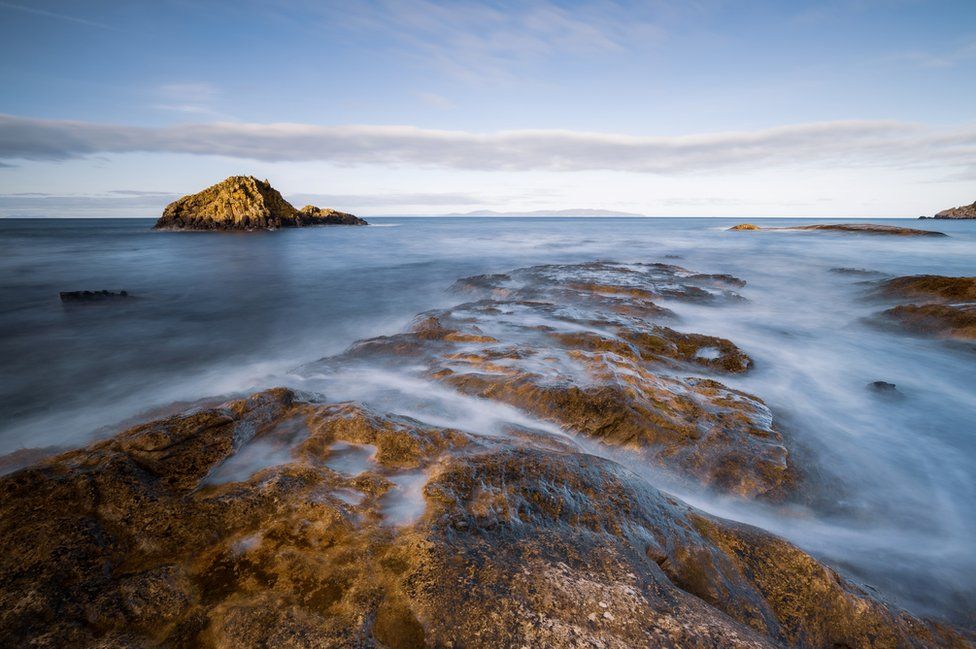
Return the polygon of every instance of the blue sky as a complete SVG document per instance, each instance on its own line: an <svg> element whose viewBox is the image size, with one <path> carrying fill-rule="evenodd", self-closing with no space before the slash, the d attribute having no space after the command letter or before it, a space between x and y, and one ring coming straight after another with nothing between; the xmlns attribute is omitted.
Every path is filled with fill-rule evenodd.
<svg viewBox="0 0 976 649"><path fill-rule="evenodd" d="M0 2L0 215L156 215L167 201L239 172L268 178L288 196L366 214L428 214L483 209L514 210L606 208L656 215L748 215L915 216L976 199L976 2L872 0L821 2L610 2L434 2L429 0L233 2L166 1Z"/></svg>

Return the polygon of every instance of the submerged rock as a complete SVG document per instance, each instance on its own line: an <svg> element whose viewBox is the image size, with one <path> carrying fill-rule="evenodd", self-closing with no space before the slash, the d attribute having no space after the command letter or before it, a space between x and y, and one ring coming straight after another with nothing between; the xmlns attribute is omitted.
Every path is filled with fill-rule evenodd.
<svg viewBox="0 0 976 649"><path fill-rule="evenodd" d="M154 228L172 230L272 230L284 227L296 227L325 224L351 224L362 225L366 222L344 213L308 206L301 211L297 210L274 189L269 183L250 176L233 176L196 194L185 196L167 206Z"/></svg>
<svg viewBox="0 0 976 649"><path fill-rule="evenodd" d="M730 230L797 231L833 231L870 234L878 234L900 236L931 236L944 237L949 235L935 231L879 224L868 224L845 223L841 224L818 224L799 226L771 227L762 228L751 224L741 224L728 229Z"/></svg>
<svg viewBox="0 0 976 649"><path fill-rule="evenodd" d="M60 300L64 303L85 303L109 301L129 298L132 297L127 291L123 290L115 292L106 290L92 291L87 290L83 291L75 291L59 292Z"/></svg>
<svg viewBox="0 0 976 649"><path fill-rule="evenodd" d="M319 403L282 388L218 406L140 425L102 442L63 454L0 479L0 641L4 646L391 647L581 647L965 647L968 643L953 630L911 616L881 602L791 544L758 529L709 516L661 492L617 464L564 445L536 444L546 434L502 438L441 428L404 417L372 412L356 405ZM377 449L366 468L352 477L327 466L337 444L370 444ZM404 490L404 475L420 476L418 490ZM413 511L409 518L395 516L406 505Z"/></svg>
<svg viewBox="0 0 976 649"><path fill-rule="evenodd" d="M322 363L383 363L416 366L425 378L440 381L465 394L503 402L601 444L626 451L673 474L680 481L690 481L741 496L780 500L789 493L797 477L781 434L773 424L773 415L759 398L727 387L711 377L748 371L753 361L729 339L678 331L657 321L675 322L674 314L656 301L686 301L717 306L743 299L736 291L745 282L732 276L696 273L670 264L595 263L539 266L458 280L453 289L477 300L425 314L405 333L362 341L338 359L325 359Z"/></svg>
<svg viewBox="0 0 976 649"><path fill-rule="evenodd" d="M884 295L900 298L922 299L928 301L950 302L969 301L976 301L976 277L952 277L933 275L914 275L897 277L884 281L879 285L879 289Z"/></svg>
<svg viewBox="0 0 976 649"><path fill-rule="evenodd" d="M976 219L976 201L973 204L964 206L956 207L944 210L936 214L931 218L940 219Z"/></svg>
<svg viewBox="0 0 976 649"><path fill-rule="evenodd" d="M909 304L902 304L883 311L879 316L885 321L895 323L907 331L961 340L976 340L976 277L950 277L931 275L895 277L880 283L877 290L881 296L914 302Z"/></svg>

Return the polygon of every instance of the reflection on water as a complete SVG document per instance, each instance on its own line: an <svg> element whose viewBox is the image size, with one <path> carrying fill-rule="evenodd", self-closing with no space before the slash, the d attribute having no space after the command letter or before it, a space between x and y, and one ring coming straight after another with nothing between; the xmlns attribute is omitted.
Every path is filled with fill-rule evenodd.
<svg viewBox="0 0 976 649"><path fill-rule="evenodd" d="M814 488L801 505L775 509L694 492L678 494L699 507L778 532L896 600L922 612L973 615L976 585L976 391L971 375L976 353L963 347L871 328L864 320L880 307L864 297L869 282L882 274L976 275L976 223L926 222L911 225L945 231L951 238L927 240L817 232L726 232L730 219L391 219L374 220L395 227L328 228L249 234L150 233L151 220L101 221L0 221L0 348L5 370L0 377L0 454L26 447L78 443L157 406L279 384L320 391L330 400L348 399L485 435L504 434L511 423L564 434L506 406L465 397L389 369L314 375L295 368L340 351L359 338L397 332L419 312L460 301L445 290L459 277L542 263L611 259L628 262L670 261L700 272L732 274L747 280L743 301L717 307L659 300L679 316L674 328L730 338L755 359L752 372L722 381L763 398L771 408ZM383 497L384 515L394 524L408 524L422 513L423 474L391 476L396 486ZM254 445L219 469L212 480L231 480L286 457L289 449ZM126 289L139 299L66 308L57 300L59 290ZM352 446L332 449L336 470L353 476L373 452ZM875 380L896 384L897 400L868 387ZM630 463L652 482L676 488L649 467ZM593 452L610 452L578 442Z"/></svg>

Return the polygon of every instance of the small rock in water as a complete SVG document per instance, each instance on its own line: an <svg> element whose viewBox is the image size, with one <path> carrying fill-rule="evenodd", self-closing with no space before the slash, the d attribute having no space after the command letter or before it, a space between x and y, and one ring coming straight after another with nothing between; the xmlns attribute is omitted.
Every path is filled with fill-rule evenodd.
<svg viewBox="0 0 976 649"><path fill-rule="evenodd" d="M879 381L874 381L868 384L868 388L877 394L891 397L895 396L899 397L902 396L896 385L889 382L878 380Z"/></svg>
<svg viewBox="0 0 976 649"><path fill-rule="evenodd" d="M84 290L86 291L64 291L60 292L60 298L63 303L92 302L96 302L128 298L131 297L127 291L123 290L116 292L106 290L94 291Z"/></svg>

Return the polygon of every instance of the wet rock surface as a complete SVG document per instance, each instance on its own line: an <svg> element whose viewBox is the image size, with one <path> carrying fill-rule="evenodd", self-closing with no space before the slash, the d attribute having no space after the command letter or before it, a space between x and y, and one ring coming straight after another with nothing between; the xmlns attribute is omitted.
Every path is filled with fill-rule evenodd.
<svg viewBox="0 0 976 649"><path fill-rule="evenodd" d="M880 224L866 224L845 223L841 224L819 224L800 226L776 227L763 228L749 224L741 224L728 229L732 231L752 230L775 231L833 231L855 233L901 236L931 236L942 237L949 236L941 232Z"/></svg>
<svg viewBox="0 0 976 649"><path fill-rule="evenodd" d="M910 332L931 335L960 340L976 340L976 277L950 277L931 275L897 277L883 282L878 287L877 292L883 297L912 303L898 305L882 312L879 316L881 320L893 323Z"/></svg>
<svg viewBox="0 0 976 649"><path fill-rule="evenodd" d="M0 642L3 646L332 647L967 647L973 638L894 608L786 541L758 529L708 515L655 488L631 469L592 453L594 445L626 455L633 467L651 466L735 497L776 501L795 496L798 479L785 442L762 400L721 384L721 377L749 371L753 361L729 339L682 331L681 321L669 307L685 301L711 309L735 305L744 282L728 275L702 274L669 264L598 263L538 266L459 280L453 289L467 301L422 315L402 334L361 341L339 356L323 359L300 370L324 373L385 362L434 385L534 414L541 427L513 425L500 432L480 430L475 419L464 430L282 387L138 425L102 442L44 459L56 449L12 459L33 464L0 478Z"/></svg>
<svg viewBox="0 0 976 649"><path fill-rule="evenodd" d="M269 183L250 176L233 176L198 193L185 196L167 206L154 228L165 230L272 230L284 227L300 227L310 225L328 225L345 224L366 225L365 221L352 215L308 205L300 211L283 198Z"/></svg>
<svg viewBox="0 0 976 649"><path fill-rule="evenodd" d="M622 264L599 262L586 264L538 266L506 273L459 279L453 289L473 301L422 315L406 333L362 341L338 359L327 359L324 364L364 362L417 365L419 375L445 383L461 393L509 404L602 444L630 451L682 478L738 495L782 499L796 477L780 432L774 427L772 414L759 398L727 387L713 377L748 371L753 361L729 339L679 331L662 323L677 324L673 312L662 304L672 300L717 306L744 299L735 291L745 284L736 277L696 273L671 264Z"/></svg>
<svg viewBox="0 0 976 649"><path fill-rule="evenodd" d="M760 530L710 517L655 489L619 465L566 446L558 448L440 428L399 416L375 413L355 404L328 404L281 388L222 405L138 426L115 437L0 478L0 640L6 646L360 647L517 646L888 647L967 646L961 635L883 605L797 548ZM329 468L330 455L350 444L376 448L361 471L342 472ZM264 468L222 471L255 448L282 457ZM404 474L423 476L415 493L402 487ZM413 512L408 519L391 517L404 506Z"/></svg>

